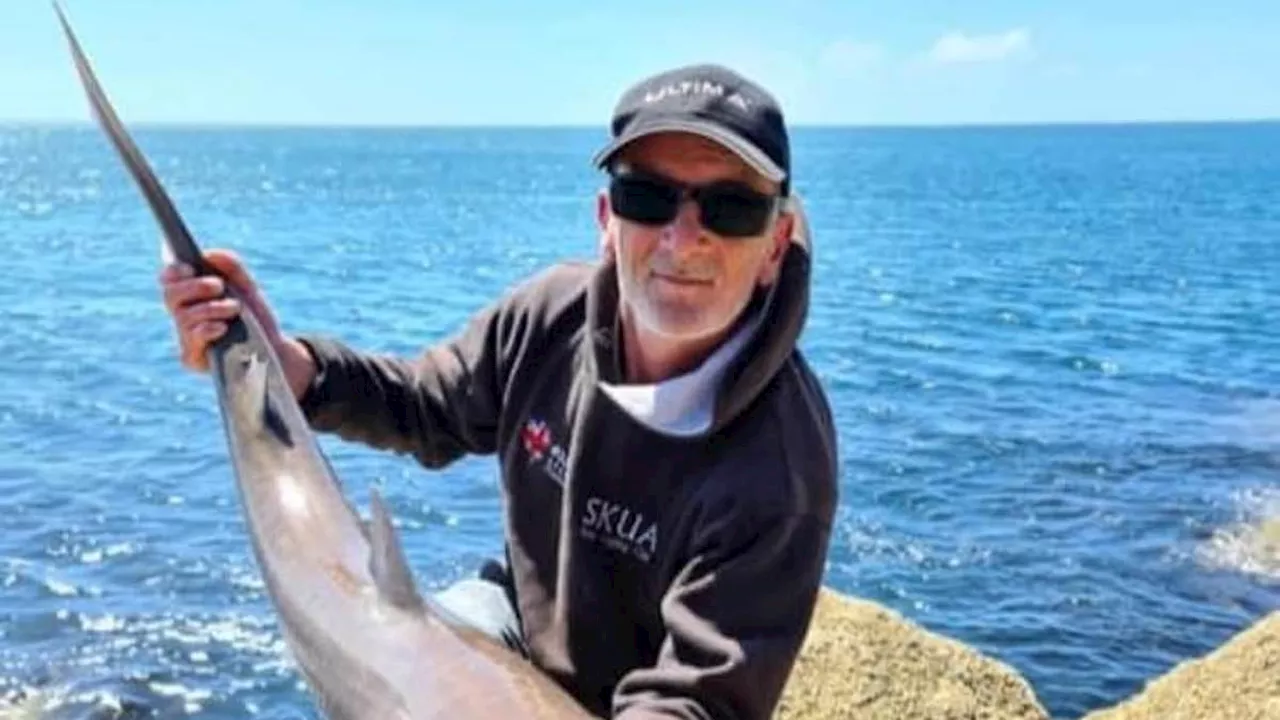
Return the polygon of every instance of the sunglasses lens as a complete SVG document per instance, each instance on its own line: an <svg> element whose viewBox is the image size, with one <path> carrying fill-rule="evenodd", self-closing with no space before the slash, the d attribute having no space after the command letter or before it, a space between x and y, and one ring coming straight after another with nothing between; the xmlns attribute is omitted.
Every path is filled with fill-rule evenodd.
<svg viewBox="0 0 1280 720"><path fill-rule="evenodd" d="M614 212L620 216L634 222L646 224L664 224L671 221L677 214L680 197L680 192L678 188L653 179L631 176L619 176L613 178L610 185L610 201Z"/></svg>
<svg viewBox="0 0 1280 720"><path fill-rule="evenodd" d="M703 189L699 194L699 202L702 213L701 219L704 226L716 234L727 237L741 237L758 235L765 231L773 207L772 198L745 187L726 186Z"/></svg>

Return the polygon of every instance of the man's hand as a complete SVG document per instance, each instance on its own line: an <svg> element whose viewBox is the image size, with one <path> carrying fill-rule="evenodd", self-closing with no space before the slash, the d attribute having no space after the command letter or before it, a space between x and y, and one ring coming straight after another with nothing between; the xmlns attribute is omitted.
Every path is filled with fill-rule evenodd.
<svg viewBox="0 0 1280 720"><path fill-rule="evenodd" d="M227 284L232 285L262 324L267 336L283 363L285 374L296 397L300 397L316 373L315 363L306 349L301 343L282 334L275 316L254 280L238 257L232 252L217 249L206 252L206 259L221 275L196 276L192 268L182 263L174 263L164 266L159 277L165 306L172 318L178 335L180 360L183 366L198 372L208 372L207 349L226 332L228 325L242 310L240 302L227 294Z"/></svg>

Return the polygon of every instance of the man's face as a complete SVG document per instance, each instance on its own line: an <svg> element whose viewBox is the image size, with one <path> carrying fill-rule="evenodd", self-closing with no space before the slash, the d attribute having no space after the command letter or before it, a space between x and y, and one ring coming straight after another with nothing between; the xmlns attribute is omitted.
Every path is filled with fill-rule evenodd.
<svg viewBox="0 0 1280 720"><path fill-rule="evenodd" d="M607 192L602 193L597 207L606 252L615 254L623 315L638 324L640 330L675 340L701 341L719 334L731 325L751 298L755 287L773 283L789 238L791 216L774 214L759 233L744 237L723 237L702 226L697 205L685 197L674 219L658 226L624 219L612 211ZM755 172L729 150L709 140L689 134L673 133L648 136L630 143L621 156L626 169L694 188L725 180L744 183L762 194L777 195L777 186Z"/></svg>

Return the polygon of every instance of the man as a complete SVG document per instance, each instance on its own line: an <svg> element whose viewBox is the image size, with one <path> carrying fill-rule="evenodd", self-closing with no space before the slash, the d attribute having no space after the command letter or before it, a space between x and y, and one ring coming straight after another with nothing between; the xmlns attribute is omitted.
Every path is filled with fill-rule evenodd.
<svg viewBox="0 0 1280 720"><path fill-rule="evenodd" d="M614 115L611 140L595 159L609 178L596 203L604 258L598 263L564 263L524 281L474 317L460 333L412 360L364 354L330 337L284 335L243 267L227 252L210 257L265 318L301 404L315 429L412 456L427 468L442 468L465 454L495 454L501 464L507 567L493 566L439 595L445 606L524 653L602 718L766 718L772 714L808 627L822 576L836 496L836 434L825 394L796 346L808 310L810 253L791 187L789 139L782 113L768 92L725 67L694 65L650 77L624 93ZM196 278L175 265L162 273L165 300L179 330L183 363L205 370L204 349L238 310L216 277Z"/></svg>

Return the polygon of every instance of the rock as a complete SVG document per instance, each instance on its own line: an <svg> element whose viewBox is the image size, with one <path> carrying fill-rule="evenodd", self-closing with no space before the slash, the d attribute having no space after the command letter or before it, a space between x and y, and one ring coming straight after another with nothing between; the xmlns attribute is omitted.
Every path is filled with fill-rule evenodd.
<svg viewBox="0 0 1280 720"><path fill-rule="evenodd" d="M960 643L925 630L885 607L826 590L822 591L811 628L775 717L779 720L824 720L836 718L856 718L863 720L926 718L933 720L1047 720L1049 716L1025 679L1011 668Z"/></svg>
<svg viewBox="0 0 1280 720"><path fill-rule="evenodd" d="M1146 686L1142 692L1116 706L1085 715L1085 720L1272 720L1280 718L1280 610L1276 610L1222 646L1201 658L1184 662Z"/></svg>

